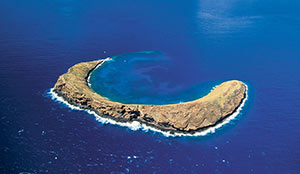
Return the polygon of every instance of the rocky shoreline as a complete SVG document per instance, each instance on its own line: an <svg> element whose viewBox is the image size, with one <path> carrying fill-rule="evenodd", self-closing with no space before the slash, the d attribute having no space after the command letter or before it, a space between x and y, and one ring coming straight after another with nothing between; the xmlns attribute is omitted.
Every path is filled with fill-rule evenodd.
<svg viewBox="0 0 300 174"><path fill-rule="evenodd" d="M183 103L163 105L126 104L111 101L106 98L101 96L93 91L88 84L88 79L91 72L97 67L109 59L99 60L88 62L79 63L69 68L68 72L59 77L53 89L56 94L71 104L77 106L82 109L86 109L92 111L101 116L115 120L119 122L131 122L136 121L161 130L165 131L185 133L192 133L209 128L217 124L235 112L246 98L246 94L247 88L245 84L240 81L233 80L222 83L205 96L199 99L192 101Z"/></svg>

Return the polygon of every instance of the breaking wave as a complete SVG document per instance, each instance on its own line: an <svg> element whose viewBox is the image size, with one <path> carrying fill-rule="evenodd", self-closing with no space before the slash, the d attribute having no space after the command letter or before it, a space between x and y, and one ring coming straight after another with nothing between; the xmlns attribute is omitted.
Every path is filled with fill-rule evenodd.
<svg viewBox="0 0 300 174"><path fill-rule="evenodd" d="M109 118L105 118L100 116L96 112L85 109L82 109L69 103L61 97L59 96L55 93L53 88L50 89L49 94L53 100L64 104L73 110L76 110L85 111L90 114L94 116L97 121L104 124L108 124L117 125L123 127L127 127L132 130L134 131L141 130L146 132L151 131L160 133L165 136L168 137L195 136L206 136L206 135L214 133L215 131L236 118L238 116L242 109L245 104L245 103L248 98L248 87L246 84L246 92L245 97L240 105L236 110L236 111L229 116L224 119L219 123L213 126L203 130L195 132L196 133L183 133L167 131L160 130L160 129L149 126L143 123L137 122L139 121L125 122L119 122L115 120Z"/></svg>

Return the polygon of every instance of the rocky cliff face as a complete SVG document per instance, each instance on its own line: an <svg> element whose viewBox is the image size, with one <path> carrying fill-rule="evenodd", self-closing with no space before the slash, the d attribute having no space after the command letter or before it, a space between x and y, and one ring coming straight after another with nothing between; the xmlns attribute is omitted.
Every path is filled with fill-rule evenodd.
<svg viewBox="0 0 300 174"><path fill-rule="evenodd" d="M123 103L113 102L103 97L96 93L88 86L87 79L91 71L100 64L103 63L103 60L95 60L97 61L86 62L77 64L70 68L67 73L60 76L54 87L54 91L70 103L84 109L92 110L101 116L111 118L121 122L134 121L138 121L163 130L168 130L182 132L192 132L212 126L234 112L245 98L246 92L246 85L240 81L234 80L222 83L207 95L199 99L192 101L178 104L160 105L121 104Z"/></svg>

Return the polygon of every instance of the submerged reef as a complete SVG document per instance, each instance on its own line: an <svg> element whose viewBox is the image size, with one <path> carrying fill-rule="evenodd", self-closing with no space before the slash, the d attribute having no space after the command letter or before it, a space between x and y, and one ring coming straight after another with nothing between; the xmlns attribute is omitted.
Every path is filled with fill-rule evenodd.
<svg viewBox="0 0 300 174"><path fill-rule="evenodd" d="M83 109L93 111L100 116L112 119L119 122L131 122L136 121L159 129L163 131L186 133L193 133L213 126L227 117L234 113L246 97L247 87L243 82L236 80L227 81L222 83L213 89L210 93L203 97L193 101L175 104L158 105L136 104L127 104L111 101L95 92L90 88L88 80L91 72L110 58L98 60L87 62L79 63L69 68L68 72L59 77L53 89L56 94L61 97L69 103Z"/></svg>

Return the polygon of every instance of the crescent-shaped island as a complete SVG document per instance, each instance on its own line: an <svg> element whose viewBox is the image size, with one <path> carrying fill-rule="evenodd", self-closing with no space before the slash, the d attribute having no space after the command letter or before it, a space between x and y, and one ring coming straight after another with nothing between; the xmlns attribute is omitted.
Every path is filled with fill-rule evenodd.
<svg viewBox="0 0 300 174"><path fill-rule="evenodd" d="M79 63L69 68L67 72L59 77L52 91L69 103L83 109L93 111L101 117L109 118L119 122L130 122L137 121L143 124L165 131L194 134L194 133L208 128L214 126L235 112L246 98L247 87L243 82L236 80L226 81L216 87L209 93L205 96L196 100L177 104L156 105L138 104L125 104L118 102L111 101L95 92L91 88L88 81L91 72L110 58L98 60L87 62Z"/></svg>

